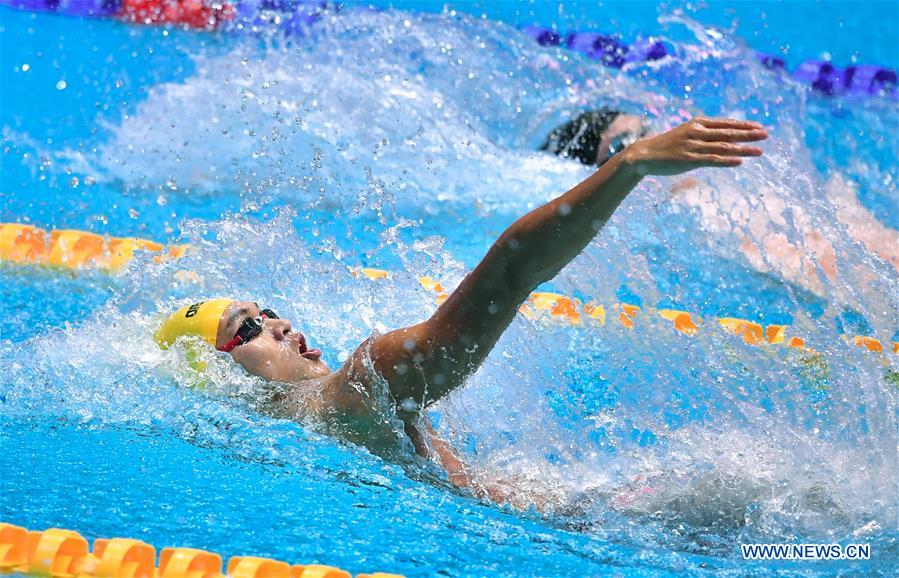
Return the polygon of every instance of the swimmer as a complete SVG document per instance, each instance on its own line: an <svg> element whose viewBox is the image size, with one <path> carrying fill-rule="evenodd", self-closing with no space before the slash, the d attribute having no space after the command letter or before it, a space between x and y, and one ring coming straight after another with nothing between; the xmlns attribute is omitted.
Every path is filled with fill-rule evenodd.
<svg viewBox="0 0 899 578"><path fill-rule="evenodd" d="M595 173L562 195L517 220L496 241L479 264L426 321L366 339L340 368L333 372L322 360L322 351L311 346L291 322L254 302L220 299L204 301L179 310L166 320L155 335L161 347L168 347L180 336L193 336L226 353L247 372L272 382L271 413L280 417L309 418L324 425L327 430L383 454L388 447L397 445L397 435L390 421L398 419L418 455L440 462L454 485L497 502L526 507L506 484L481 481L462 461L450 445L436 436L423 410L463 385L487 357L530 293L540 284L549 280L584 249L634 187L647 175L675 175L702 167L736 167L747 157L761 156L762 150L750 143L768 138L763 126L753 122L725 119L696 118L663 134L641 138L609 155Z"/></svg>
<svg viewBox="0 0 899 578"><path fill-rule="evenodd" d="M577 160L583 164L601 166L613 156L638 139L646 135L646 130L641 117L624 113L604 107L598 110L585 112L555 129L549 134L539 149L563 157Z"/></svg>
<svg viewBox="0 0 899 578"><path fill-rule="evenodd" d="M825 294L825 284L818 271L830 282L836 281L838 275L835 248L814 225L811 216L799 206L788 206L777 190L764 186L753 196L760 202L751 204L743 192L725 182L713 188L693 178L687 178L672 186L673 199L678 207L690 207L698 210L703 228L720 234L733 233L739 242L739 248L752 267L761 272L776 269L783 279L796 284L820 296ZM583 113L553 130L539 149L589 165L600 166L628 145L647 133L641 117L606 108ZM859 202L852 184L834 176L824 187L824 196L834 205L836 221L843 225L851 239L888 263L899 273L899 232L882 224ZM792 222L800 234L797 239L790 239L784 231L788 221Z"/></svg>

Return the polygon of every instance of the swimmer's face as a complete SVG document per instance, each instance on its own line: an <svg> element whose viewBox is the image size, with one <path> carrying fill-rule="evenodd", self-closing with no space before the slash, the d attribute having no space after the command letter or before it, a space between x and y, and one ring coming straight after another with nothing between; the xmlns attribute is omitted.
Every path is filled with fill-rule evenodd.
<svg viewBox="0 0 899 578"><path fill-rule="evenodd" d="M320 352L308 348L302 333L293 330L290 321L283 319L271 319L267 318L262 321L262 332L247 342L237 346L230 352L234 360L245 368L247 372L269 380L294 383L324 376L331 372L320 359ZM234 337L243 321L248 318L256 318L261 316L260 308L254 302L235 301L225 310L220 320L217 335L217 347L222 347Z"/></svg>
<svg viewBox="0 0 899 578"><path fill-rule="evenodd" d="M629 144L641 136L646 131L640 116L624 114L619 114L602 133L597 153L596 165L599 166L606 162L614 153L620 152L619 148L623 145Z"/></svg>

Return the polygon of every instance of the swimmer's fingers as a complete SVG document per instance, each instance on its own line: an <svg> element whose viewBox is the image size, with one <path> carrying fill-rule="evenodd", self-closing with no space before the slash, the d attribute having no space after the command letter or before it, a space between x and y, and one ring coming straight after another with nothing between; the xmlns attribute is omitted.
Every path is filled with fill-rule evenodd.
<svg viewBox="0 0 899 578"><path fill-rule="evenodd" d="M735 167L742 165L742 160L740 157L714 154L701 154L693 153L688 156L688 160L692 167L690 168L715 167Z"/></svg>
<svg viewBox="0 0 899 578"><path fill-rule="evenodd" d="M742 158L759 156L763 153L760 148L743 143L758 141L768 137L762 126L754 122L726 119L714 119L698 118L683 124L665 133L641 139L629 146L621 155L625 164L636 167L638 174L675 175L700 167L732 167L742 165Z"/></svg>
<svg viewBox="0 0 899 578"><path fill-rule="evenodd" d="M695 139L712 142L751 142L765 140L768 136L767 130L759 126L751 129L741 129L727 128L713 129L700 126L695 126L691 132L691 136Z"/></svg>
<svg viewBox="0 0 899 578"><path fill-rule="evenodd" d="M715 118L697 117L690 122L694 124L707 129L721 129L739 131L751 131L760 130L764 131L764 127L757 122L723 118Z"/></svg>
<svg viewBox="0 0 899 578"><path fill-rule="evenodd" d="M728 156L749 157L755 157L760 156L764 153L761 148L749 145L743 145L730 142L715 141L711 142L705 141L691 141L688 148L693 152L701 154L707 154Z"/></svg>

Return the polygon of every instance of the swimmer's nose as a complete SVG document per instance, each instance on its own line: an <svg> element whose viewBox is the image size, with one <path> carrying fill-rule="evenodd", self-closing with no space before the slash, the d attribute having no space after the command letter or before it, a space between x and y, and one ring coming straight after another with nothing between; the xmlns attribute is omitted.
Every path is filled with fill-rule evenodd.
<svg viewBox="0 0 899 578"><path fill-rule="evenodd" d="M292 327L290 321L283 319L266 319L265 323L268 325L274 337L278 341L283 341L292 331Z"/></svg>

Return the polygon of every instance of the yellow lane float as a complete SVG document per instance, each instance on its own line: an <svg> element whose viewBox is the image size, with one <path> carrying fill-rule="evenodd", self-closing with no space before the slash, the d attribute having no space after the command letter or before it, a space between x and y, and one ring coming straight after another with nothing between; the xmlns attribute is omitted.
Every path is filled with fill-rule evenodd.
<svg viewBox="0 0 899 578"><path fill-rule="evenodd" d="M351 574L338 568L318 564L292 565L273 559L245 556L232 557L222 574L222 557L215 553L189 548L164 548L160 553L157 567L155 547L138 540L119 538L94 540L93 552L89 551L87 540L75 531L55 528L39 531L31 531L15 525L0 523L0 573L16 573L49 578L352 578ZM404 578L400 575L385 573L358 574L356 578Z"/></svg>
<svg viewBox="0 0 899 578"><path fill-rule="evenodd" d="M75 230L54 230L48 232L34 226L11 223L0 223L0 260L14 263L43 265L73 269L89 268L115 271L123 268L132 260L136 251L145 251L159 254L156 259L181 257L188 248L183 245L172 245L167 252L162 244L140 238L110 238L87 232Z"/></svg>
<svg viewBox="0 0 899 578"><path fill-rule="evenodd" d="M21 264L30 264L73 269L95 269L117 271L125 267L133 258L136 251L155 253L155 260L180 258L190 248L186 245L173 245L168 247L153 241L137 238L104 237L93 233L75 230L56 230L46 231L32 225L13 223L0 223L0 261ZM561 294L548 292L533 292L519 310L529 319L547 319L573 325L591 324L606 325L607 310L604 306L593 301L584 302ZM747 344L752 346L779 345L813 352L801 337L788 335L789 325L763 325L744 319L725 317L717 319L718 325ZM689 336L696 335L703 321L685 310L659 309L654 312L671 324L675 330ZM632 330L642 308L631 304L620 303L613 306L618 323ZM883 353L889 349L883 343L872 336L845 336L846 342L874 353ZM448 292L440 282L428 277L421 277L418 282L427 290L434 293L436 303L441 304L448 296ZM350 270L354 276L363 276L374 281L390 279L390 272L381 269L357 267ZM197 277L196 272L178 271L180 277ZM890 351L899 355L899 342L893 342Z"/></svg>

